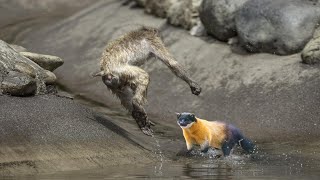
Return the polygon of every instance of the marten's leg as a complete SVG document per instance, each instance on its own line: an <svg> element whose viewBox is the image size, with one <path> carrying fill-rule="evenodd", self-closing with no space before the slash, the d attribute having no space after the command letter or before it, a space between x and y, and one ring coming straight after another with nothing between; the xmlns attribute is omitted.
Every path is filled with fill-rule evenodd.
<svg viewBox="0 0 320 180"><path fill-rule="evenodd" d="M235 146L236 142L231 139L232 140L225 140L222 145L222 149L224 156L229 156L233 147Z"/></svg>
<svg viewBox="0 0 320 180"><path fill-rule="evenodd" d="M210 147L208 142L206 141L202 144L200 144L200 149L202 153L204 153L208 152L209 148Z"/></svg>

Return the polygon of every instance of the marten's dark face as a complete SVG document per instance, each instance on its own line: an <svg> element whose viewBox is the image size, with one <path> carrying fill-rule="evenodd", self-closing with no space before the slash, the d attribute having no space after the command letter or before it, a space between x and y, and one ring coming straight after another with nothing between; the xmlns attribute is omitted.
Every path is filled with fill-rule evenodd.
<svg viewBox="0 0 320 180"><path fill-rule="evenodd" d="M193 124L194 123L196 122L196 118L194 114L185 112L183 113L177 113L177 118L178 118L177 122L180 127L183 128L190 128Z"/></svg>

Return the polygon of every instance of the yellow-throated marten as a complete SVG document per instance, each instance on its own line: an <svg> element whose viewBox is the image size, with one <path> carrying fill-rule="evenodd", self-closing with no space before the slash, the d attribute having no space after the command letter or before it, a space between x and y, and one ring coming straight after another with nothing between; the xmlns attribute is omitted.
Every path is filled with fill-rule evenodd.
<svg viewBox="0 0 320 180"><path fill-rule="evenodd" d="M249 140L243 136L239 129L231 125L222 122L214 121L209 121L197 118L194 114L185 112L183 113L177 113L178 122L177 120L178 125L182 128L184 137L186 142L188 153L192 150L194 145L200 145L201 152L207 152L210 147L217 149L221 149L225 157L229 155L233 147L237 144L241 146L247 153L254 153L255 145Z"/></svg>

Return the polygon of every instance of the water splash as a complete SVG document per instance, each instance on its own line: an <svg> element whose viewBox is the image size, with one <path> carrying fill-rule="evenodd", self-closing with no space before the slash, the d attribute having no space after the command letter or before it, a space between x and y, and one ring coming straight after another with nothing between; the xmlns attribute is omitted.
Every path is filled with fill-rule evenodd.
<svg viewBox="0 0 320 180"><path fill-rule="evenodd" d="M156 147L155 148L155 152L157 160L157 161L154 168L154 174L157 176L162 176L163 174L162 169L164 160L164 156L162 150L161 152L161 147L158 139L153 135L152 138L154 139Z"/></svg>

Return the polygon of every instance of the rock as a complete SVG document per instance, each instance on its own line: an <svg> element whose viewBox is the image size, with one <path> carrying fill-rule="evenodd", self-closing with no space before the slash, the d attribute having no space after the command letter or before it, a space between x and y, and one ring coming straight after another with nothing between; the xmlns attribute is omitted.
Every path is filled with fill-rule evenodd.
<svg viewBox="0 0 320 180"><path fill-rule="evenodd" d="M196 36L205 36L207 33L205 28L200 20L199 19L195 27L194 25L189 32L191 34L189 35Z"/></svg>
<svg viewBox="0 0 320 180"><path fill-rule="evenodd" d="M24 62L16 62L14 65L14 70L21 73L26 74L33 78L36 78L36 70L30 65Z"/></svg>
<svg viewBox="0 0 320 180"><path fill-rule="evenodd" d="M239 8L241 8L244 3L248 1L249 0L203 0L200 9L200 18L208 34L212 35L219 40L224 41L226 41L237 34L236 30L235 21L235 15Z"/></svg>
<svg viewBox="0 0 320 180"><path fill-rule="evenodd" d="M6 75L8 76L4 77L2 81L0 86L2 90L2 93L9 94L15 96L25 96L34 95L36 92L37 88L36 81L32 78L29 76L22 73L17 72L13 71L11 71Z"/></svg>
<svg viewBox="0 0 320 180"><path fill-rule="evenodd" d="M176 2L180 0L146 0L145 5L145 12L149 13L150 14L156 15L156 16L164 18L168 16L167 15L169 9L175 1Z"/></svg>
<svg viewBox="0 0 320 180"><path fill-rule="evenodd" d="M198 19L199 15L199 7L201 3L202 0L181 0L174 2L169 8L167 14L167 18L169 23L176 26L181 26L186 29L190 29L197 24Z"/></svg>
<svg viewBox="0 0 320 180"><path fill-rule="evenodd" d="M320 7L314 4L314 2L298 0L251 0L246 3L243 6L238 12L236 16L236 25L240 43L244 47L251 52L267 52L282 55L286 55L296 53L300 51L310 39L320 19Z"/></svg>
<svg viewBox="0 0 320 180"><path fill-rule="evenodd" d="M27 49L21 46L13 44L8 44L11 48L18 52L22 52L25 51L23 52L27 51Z"/></svg>
<svg viewBox="0 0 320 180"><path fill-rule="evenodd" d="M145 7L146 0L134 0L138 6L143 7Z"/></svg>
<svg viewBox="0 0 320 180"><path fill-rule="evenodd" d="M303 50L301 54L302 62L308 64L315 64L320 62L320 28L318 28L315 32L313 37L306 45Z"/></svg>
<svg viewBox="0 0 320 180"><path fill-rule="evenodd" d="M56 78L57 79L55 74L47 70L45 70L45 76L43 77L47 85L48 84L54 84L56 82Z"/></svg>
<svg viewBox="0 0 320 180"><path fill-rule="evenodd" d="M20 52L20 54L26 57L36 63L43 68L47 70L53 71L54 70L63 64L63 60L60 58L56 56L48 55L39 54L35 53L27 52Z"/></svg>
<svg viewBox="0 0 320 180"><path fill-rule="evenodd" d="M52 73L42 68L37 64L29 59L23 56L16 51L12 48L6 43L0 39L0 71L2 85L0 87L4 93L19 96L23 96L37 94L42 94L46 92L46 88L45 84L51 84L55 82L56 76ZM43 57L50 60L53 59L58 59L55 57L44 55L40 55L32 53L24 53L28 55L30 54L34 57L38 57L37 60ZM56 61L50 64L50 67L56 67L58 63ZM36 91L34 91L34 87L36 87Z"/></svg>

